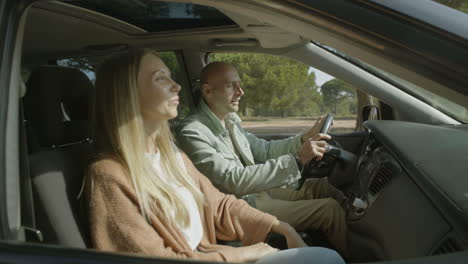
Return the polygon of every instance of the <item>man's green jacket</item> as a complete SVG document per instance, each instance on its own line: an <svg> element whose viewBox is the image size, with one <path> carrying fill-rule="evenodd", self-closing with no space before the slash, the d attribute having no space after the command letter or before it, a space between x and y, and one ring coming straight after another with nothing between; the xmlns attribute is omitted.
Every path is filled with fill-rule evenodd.
<svg viewBox="0 0 468 264"><path fill-rule="evenodd" d="M291 153L296 153L301 147L301 135L285 139L269 141L258 138L254 135L245 131L240 125L241 121L237 114L231 112L225 119L226 129L205 102L201 100L196 110L181 122L176 128L176 140L179 146L191 159L199 171L209 178L217 188L226 193L234 194L238 197L271 189L295 183L301 176L295 158ZM232 146L227 138L231 134Z"/></svg>

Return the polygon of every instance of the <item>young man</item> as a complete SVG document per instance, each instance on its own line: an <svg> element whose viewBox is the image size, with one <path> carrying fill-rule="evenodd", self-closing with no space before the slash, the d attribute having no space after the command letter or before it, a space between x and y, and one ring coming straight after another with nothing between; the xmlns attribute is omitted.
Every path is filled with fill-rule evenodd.
<svg viewBox="0 0 468 264"><path fill-rule="evenodd" d="M338 190L329 184L326 178L307 180L300 190L296 190L292 187L301 177L301 168L312 160L321 160L326 148L326 142L322 139L330 139L329 135L319 133L324 120L320 119L310 130L303 134L288 139L268 141L258 138L242 129L240 119L236 113L239 108L239 101L244 93L240 85L240 78L238 72L232 65L221 62L214 62L206 66L201 73L201 98L196 111L187 117L176 130L176 135L179 145L192 160L196 167L214 183L221 191L243 197L256 208L271 214L288 223L300 231L311 229L322 230L339 252L346 255L346 229L345 212L340 205L347 202L346 197Z"/></svg>

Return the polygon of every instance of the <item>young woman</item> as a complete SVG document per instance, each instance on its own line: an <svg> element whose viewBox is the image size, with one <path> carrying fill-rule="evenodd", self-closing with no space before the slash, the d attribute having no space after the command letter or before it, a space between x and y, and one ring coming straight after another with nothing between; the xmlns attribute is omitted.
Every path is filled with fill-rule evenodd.
<svg viewBox="0 0 468 264"><path fill-rule="evenodd" d="M89 220L91 237L94 247L101 250L140 253L154 256L180 258L190 258L211 261L278 263L286 261L324 263L344 263L336 252L322 248L307 248L302 239L291 226L253 208L243 201L222 193L212 186L209 180L199 173L188 158L175 146L167 121L177 116L180 86L172 80L170 71L154 50L140 49L122 54L109 60L102 65L97 75L94 114L95 141L98 154L96 160L90 165L87 186L87 198L89 202ZM277 232L286 237L289 248L297 248L279 252L263 242L269 232ZM241 240L244 246L238 248L217 244L217 240Z"/></svg>

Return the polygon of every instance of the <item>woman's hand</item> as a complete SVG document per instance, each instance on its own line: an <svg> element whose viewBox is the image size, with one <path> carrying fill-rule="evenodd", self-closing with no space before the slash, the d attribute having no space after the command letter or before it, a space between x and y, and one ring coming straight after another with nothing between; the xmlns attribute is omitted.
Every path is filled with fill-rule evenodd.
<svg viewBox="0 0 468 264"><path fill-rule="evenodd" d="M308 247L308 246L301 237L295 230L294 232L287 236L286 237L288 248L295 248Z"/></svg>
<svg viewBox="0 0 468 264"><path fill-rule="evenodd" d="M288 248L294 248L307 247L307 245L293 227L287 223L277 220L273 225L272 227L272 231L280 234L284 236L285 237L287 242Z"/></svg>
<svg viewBox="0 0 468 264"><path fill-rule="evenodd" d="M244 247L243 248L244 251L242 253L243 257L242 261L245 262L254 262L266 256L267 255L278 251L279 249L271 247L271 246L265 243L261 242L256 244Z"/></svg>

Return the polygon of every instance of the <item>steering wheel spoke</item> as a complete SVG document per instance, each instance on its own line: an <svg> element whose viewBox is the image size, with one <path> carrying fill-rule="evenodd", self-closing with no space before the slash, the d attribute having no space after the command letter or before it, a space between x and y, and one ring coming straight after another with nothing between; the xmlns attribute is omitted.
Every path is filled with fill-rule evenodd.
<svg viewBox="0 0 468 264"><path fill-rule="evenodd" d="M332 113L328 113L326 117L322 127L320 131L320 133L328 133L329 129L330 129L334 119L334 114Z"/></svg>

